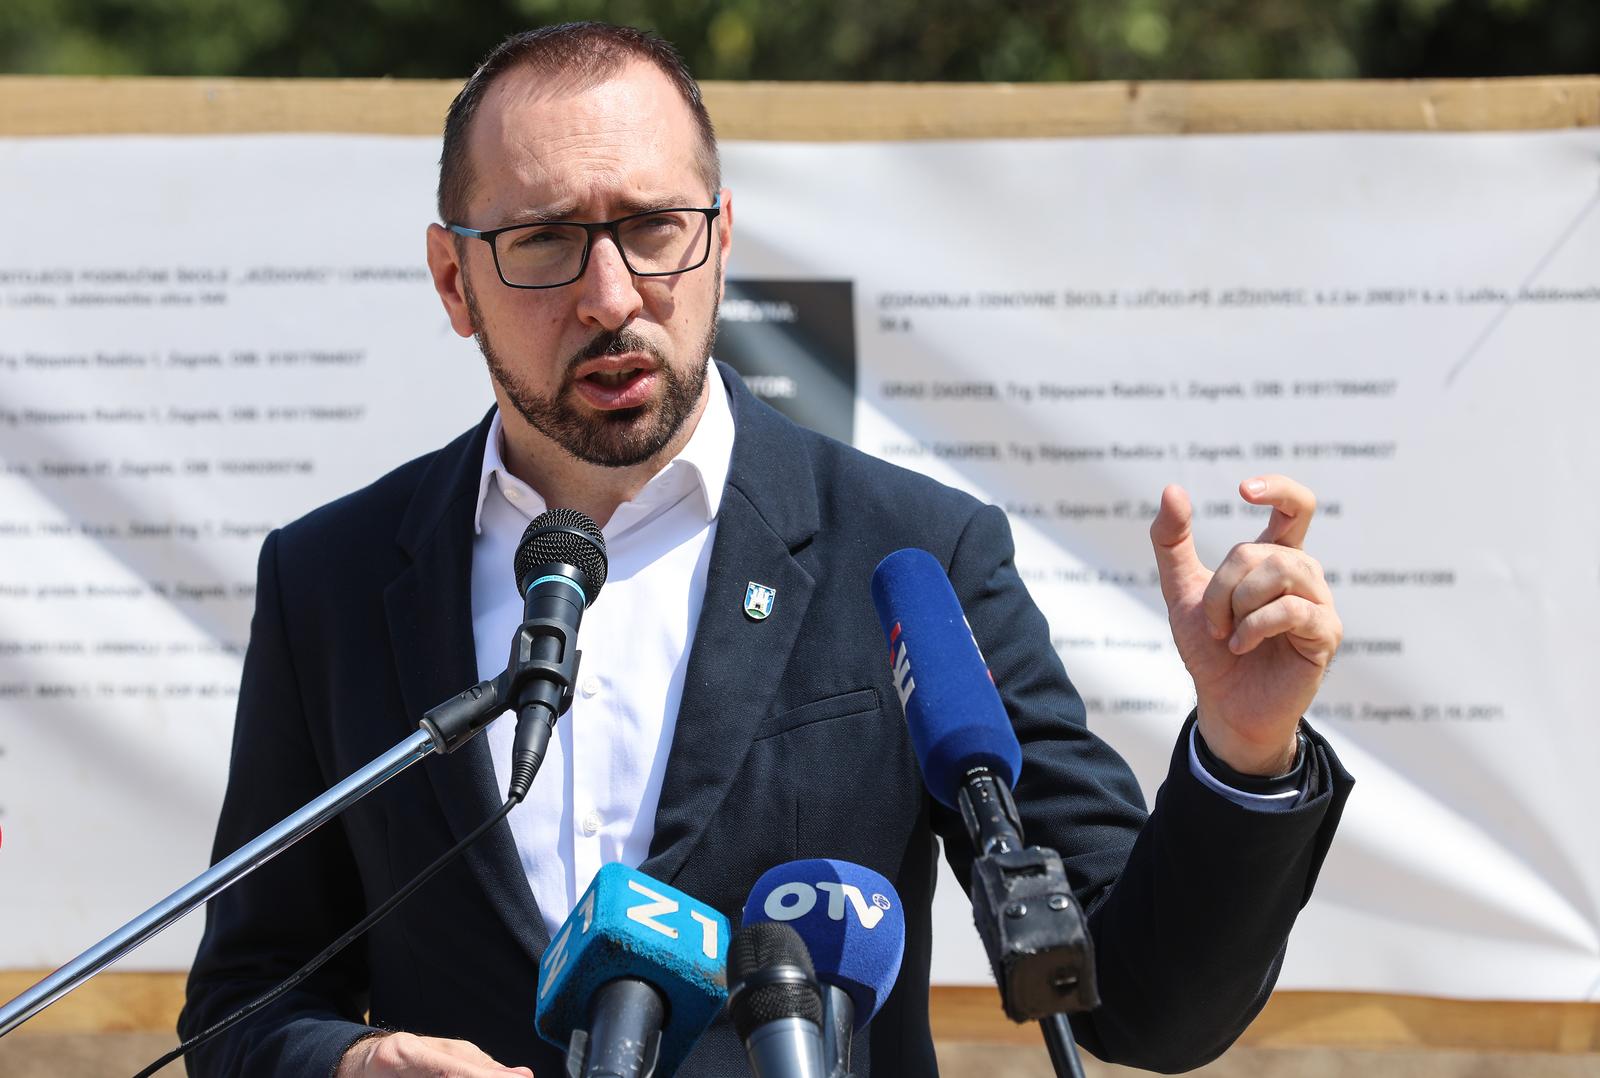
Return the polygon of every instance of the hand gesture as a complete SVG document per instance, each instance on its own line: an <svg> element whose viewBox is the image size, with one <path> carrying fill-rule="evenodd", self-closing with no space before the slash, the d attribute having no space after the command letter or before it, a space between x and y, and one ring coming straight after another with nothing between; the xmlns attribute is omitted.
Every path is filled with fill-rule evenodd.
<svg viewBox="0 0 1600 1078"><path fill-rule="evenodd" d="M1167 486L1150 532L1174 641L1196 687L1199 732L1212 752L1240 773L1267 775L1282 773L1293 763L1298 720L1309 707L1342 638L1342 627L1320 564L1302 549L1316 504L1311 490L1280 474L1247 479L1238 489L1248 503L1272 507L1270 519L1257 541L1235 545L1213 573L1203 565L1195 549L1190 501L1181 486Z"/></svg>

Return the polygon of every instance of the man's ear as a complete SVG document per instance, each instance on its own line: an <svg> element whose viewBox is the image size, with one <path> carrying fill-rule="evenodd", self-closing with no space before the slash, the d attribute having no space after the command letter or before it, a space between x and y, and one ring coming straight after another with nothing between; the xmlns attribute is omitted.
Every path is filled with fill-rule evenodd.
<svg viewBox="0 0 1600 1078"><path fill-rule="evenodd" d="M723 187L720 191L720 206L718 236L721 276L718 282L718 296L719 302L724 298L727 269L732 247L734 217L732 195L729 189Z"/></svg>
<svg viewBox="0 0 1600 1078"><path fill-rule="evenodd" d="M474 331L465 291L464 271L456 236L437 224L429 224L426 237L426 256L434 286L446 311L453 329L462 337L471 337Z"/></svg>

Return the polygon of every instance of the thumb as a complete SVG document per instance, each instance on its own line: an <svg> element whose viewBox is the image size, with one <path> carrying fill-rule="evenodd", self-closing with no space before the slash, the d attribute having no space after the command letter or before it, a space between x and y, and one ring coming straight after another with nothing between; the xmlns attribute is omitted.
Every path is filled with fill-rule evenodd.
<svg viewBox="0 0 1600 1078"><path fill-rule="evenodd" d="M1198 557L1192 534L1192 508L1186 491L1178 485L1169 485L1162 492L1158 512L1150 528L1150 533L1163 596L1170 609L1198 581L1202 586L1208 574Z"/></svg>

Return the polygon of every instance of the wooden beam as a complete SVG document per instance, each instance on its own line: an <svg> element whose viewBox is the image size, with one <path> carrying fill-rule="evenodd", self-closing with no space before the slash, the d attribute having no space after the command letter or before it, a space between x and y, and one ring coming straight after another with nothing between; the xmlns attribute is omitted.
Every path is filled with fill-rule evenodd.
<svg viewBox="0 0 1600 1078"><path fill-rule="evenodd" d="M723 137L804 141L1007 138L1324 131L1444 131L1544 129L1600 125L1600 77L1591 78L1381 82L1282 82L1007 84L710 84L706 99Z"/></svg>
<svg viewBox="0 0 1600 1078"><path fill-rule="evenodd" d="M17 1032L61 1034L80 1033L172 1031L183 1002L186 974L166 972L113 972L101 974L43 1010L19 1028ZM50 972L42 971L0 971L0 1000L12 1000Z"/></svg>
<svg viewBox="0 0 1600 1078"><path fill-rule="evenodd" d="M703 91L722 139L832 141L1327 131L1447 131L1526 130L1600 126L1600 76L1585 77L1398 81L1012 84L960 84L708 82ZM0 76L0 135L189 134L296 132L437 135L458 83L447 80L384 80L58 77Z"/></svg>
<svg viewBox="0 0 1600 1078"><path fill-rule="evenodd" d="M1443 1049L1494 1052L1600 1053L1600 1004L1466 1001L1365 993L1279 992L1245 1033L1240 1043L1262 1048ZM183 973L130 973L112 972L95 979L37 1015L23 1029L31 1033L171 1032L183 998ZM931 1020L936 1037L942 1041L1035 1045L1040 1035L1034 1025L1018 1026L1004 1018L994 989L985 987L934 987L931 996ZM0 1000L11 999L44 976L45 972L0 971Z"/></svg>
<svg viewBox="0 0 1600 1078"><path fill-rule="evenodd" d="M1494 1052L1600 1053L1600 1003L1470 1001L1371 993L1277 992L1241 1038L1240 1043L1260 1048L1435 1049ZM1003 1017L995 989L985 987L937 987L932 990L931 1015L935 1036L943 1041L1035 1044L1041 1035L1033 1025L1017 1026Z"/></svg>

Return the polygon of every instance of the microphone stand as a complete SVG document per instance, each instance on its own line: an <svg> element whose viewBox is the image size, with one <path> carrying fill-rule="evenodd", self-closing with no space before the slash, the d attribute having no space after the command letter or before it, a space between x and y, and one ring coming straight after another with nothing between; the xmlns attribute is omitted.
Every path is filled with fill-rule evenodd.
<svg viewBox="0 0 1600 1078"><path fill-rule="evenodd" d="M225 858L28 989L0 1009L0 1038L298 841L390 779L431 754L453 752L503 712L519 704L522 691L533 681L554 682L559 691L561 712L570 704L579 656L574 646L575 627L547 625L543 618L524 621L513 640L510 666L495 678L477 684L428 711L419 722L419 730ZM518 715L538 724L538 756L530 765L535 771L556 716ZM553 657L530 646L530 639L559 637ZM525 764L526 780L531 783L532 773Z"/></svg>
<svg viewBox="0 0 1600 1078"><path fill-rule="evenodd" d="M1066 1014L1097 1007L1092 944L1080 906L1073 895L1058 853L1047 848L1023 846L1020 817L1007 785L985 767L968 772L958 792L959 808L977 856L972 866L971 896L976 924L988 954L1007 1016L1018 1022L1039 1020L1053 1069L1058 1078L1085 1078Z"/></svg>

